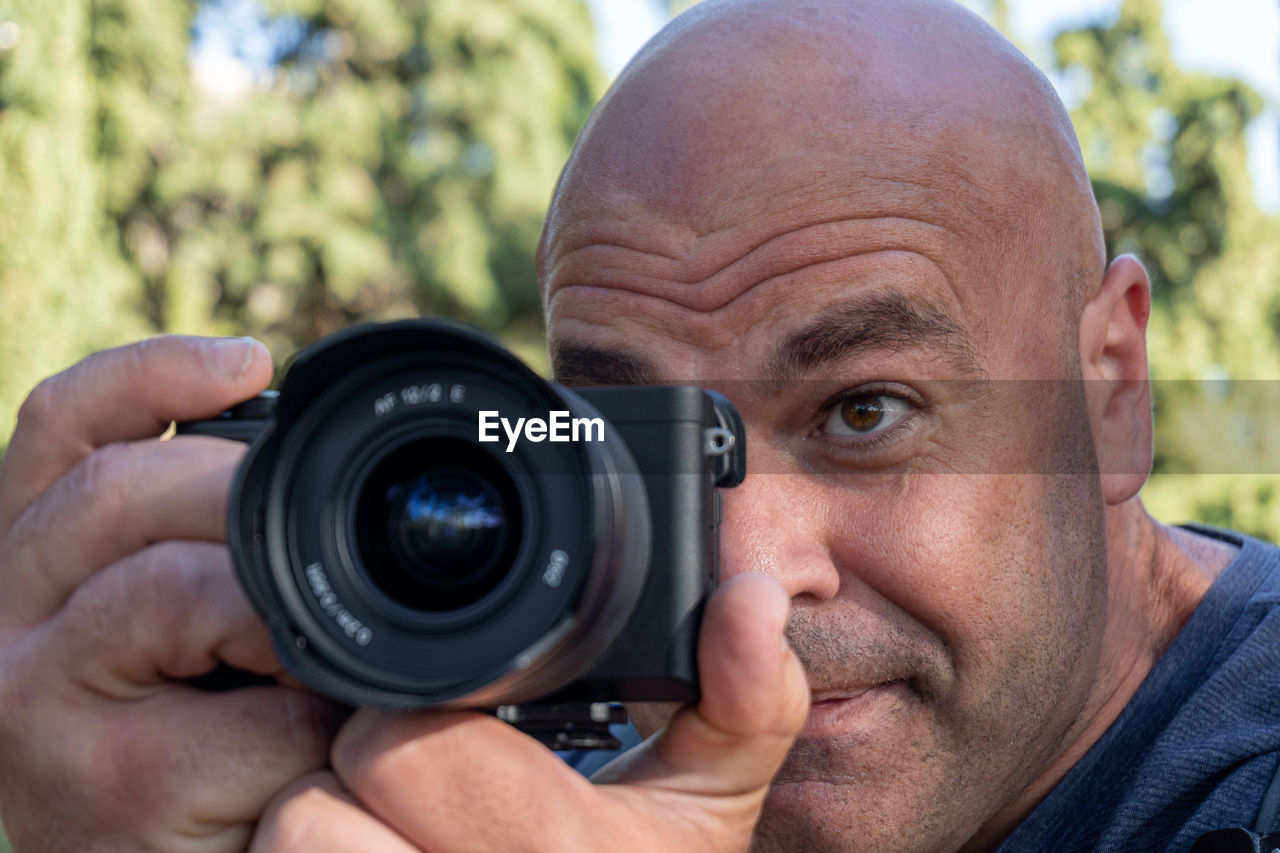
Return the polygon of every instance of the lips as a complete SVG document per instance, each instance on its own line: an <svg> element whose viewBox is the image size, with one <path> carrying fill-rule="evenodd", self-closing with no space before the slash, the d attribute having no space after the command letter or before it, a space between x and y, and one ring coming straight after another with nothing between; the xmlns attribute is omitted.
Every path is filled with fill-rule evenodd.
<svg viewBox="0 0 1280 853"><path fill-rule="evenodd" d="M812 691L810 710L801 736L822 736L834 734L844 734L859 730L866 731L886 722L885 718L909 699L911 692L906 680L899 679L880 682L866 686Z"/></svg>

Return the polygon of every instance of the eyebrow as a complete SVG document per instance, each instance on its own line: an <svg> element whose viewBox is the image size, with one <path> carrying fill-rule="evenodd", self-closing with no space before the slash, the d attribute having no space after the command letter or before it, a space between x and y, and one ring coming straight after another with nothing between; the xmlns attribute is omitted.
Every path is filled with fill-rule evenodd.
<svg viewBox="0 0 1280 853"><path fill-rule="evenodd" d="M651 362L639 355L624 351L567 343L555 347L552 356L552 370L555 381L568 386L613 385L654 385L661 384L659 372Z"/></svg>
<svg viewBox="0 0 1280 853"><path fill-rule="evenodd" d="M908 346L932 350L953 363L962 373L981 374L971 336L946 314L932 307L913 304L899 294L884 294L843 302L818 315L800 331L787 338L774 355L769 368L773 381L786 382L854 355L879 350L898 350ZM566 343L553 347L552 370L555 381L570 386L609 385L662 385L661 373L649 359L625 350Z"/></svg>
<svg viewBox="0 0 1280 853"><path fill-rule="evenodd" d="M899 293L875 295L841 303L826 310L781 345L771 361L770 372L775 380L784 381L798 377L852 356L878 350L896 351L908 347L935 351L965 373L981 373L972 339L964 329L946 314L930 306L910 302Z"/></svg>

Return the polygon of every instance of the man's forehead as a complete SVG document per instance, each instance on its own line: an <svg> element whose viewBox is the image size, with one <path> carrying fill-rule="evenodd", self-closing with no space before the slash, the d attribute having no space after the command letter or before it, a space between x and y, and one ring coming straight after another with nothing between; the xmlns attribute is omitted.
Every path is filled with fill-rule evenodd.
<svg viewBox="0 0 1280 853"><path fill-rule="evenodd" d="M559 291L579 286L627 289L659 299L653 323L669 322L669 306L709 314L789 276L793 269L894 249L925 259L940 271L955 313L978 331L978 315L1005 313L998 305L1044 306L1058 302L1042 289L1065 291L1060 270L1080 270L1079 281L1100 280L1102 256L1096 209L1066 115L1043 76L984 22L952 4L918 0L887 4L858 0L797 0L780 13L781 3L713 1L693 24L661 37L621 76L584 131L554 197L538 258L552 332L564 311ZM793 297L808 299L815 278L806 270ZM651 311L652 301L625 310ZM1007 319L986 318L1007 331Z"/></svg>
<svg viewBox="0 0 1280 853"><path fill-rule="evenodd" d="M596 186L598 191L567 195L557 209L555 226L549 225L542 273L547 284L584 284L619 268L690 286L690 302L708 308L732 300L734 287L724 287L731 277L744 288L789 270L862 254L895 249L918 252L939 264L945 256L953 260L1003 226L997 212L978 191L982 180L958 160L921 169L919 157L899 153L856 159L858 145L873 149L879 142L863 142L824 149L817 144L803 154L730 172L696 198L687 186L663 193L651 184Z"/></svg>
<svg viewBox="0 0 1280 853"><path fill-rule="evenodd" d="M638 333L637 327L607 323L573 324L550 338L553 371L558 381L573 385L615 385L708 382L725 379L754 380L777 386L819 377L830 368L840 373L842 364L855 359L896 359L905 354L907 361L945 363L948 375L961 379L986 376L977 344L962 320L918 291L903 291L890 287L863 291L798 310L749 331L731 353L708 362L691 356L693 351L705 349L706 341L678 333ZM711 371L698 376L698 368Z"/></svg>

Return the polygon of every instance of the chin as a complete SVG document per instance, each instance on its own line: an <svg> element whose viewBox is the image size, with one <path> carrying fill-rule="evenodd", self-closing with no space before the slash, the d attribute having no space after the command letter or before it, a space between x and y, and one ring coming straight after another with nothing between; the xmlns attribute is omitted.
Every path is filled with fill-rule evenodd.
<svg viewBox="0 0 1280 853"><path fill-rule="evenodd" d="M917 725L890 731L854 726L853 730L827 736L801 735L770 788L752 847L754 851L909 851L956 851L979 828L970 804L955 802L955 781L963 775L935 749L925 746L937 740Z"/></svg>
<svg viewBox="0 0 1280 853"><path fill-rule="evenodd" d="M881 853L885 851L925 853L945 853L959 850L973 831L965 825L941 823L937 818L922 814L917 803L894 802L891 797L867 795L866 786L850 780L839 784L816 781L794 781L777 784L770 791L750 849L755 853L793 853L797 851L853 853Z"/></svg>
<svg viewBox="0 0 1280 853"><path fill-rule="evenodd" d="M780 853L800 850L813 851L898 850L898 841L872 829L850 792L842 790L843 785L811 780L792 780L775 783L770 791L750 849L758 853Z"/></svg>

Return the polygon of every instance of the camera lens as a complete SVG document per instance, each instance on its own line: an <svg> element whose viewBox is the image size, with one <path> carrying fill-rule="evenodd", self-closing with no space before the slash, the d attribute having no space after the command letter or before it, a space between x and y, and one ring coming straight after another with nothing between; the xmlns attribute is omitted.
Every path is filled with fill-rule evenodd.
<svg viewBox="0 0 1280 853"><path fill-rule="evenodd" d="M491 455L468 441L434 436L409 442L382 457L372 467L359 490L355 521L357 550L368 576L382 592L398 603L420 611L437 612L460 609L481 600L500 585L512 566L520 542L521 516L518 493L510 476Z"/></svg>
<svg viewBox="0 0 1280 853"><path fill-rule="evenodd" d="M283 381L273 415L242 466L229 524L237 575L268 624L285 664L310 686L351 705L472 707L526 702L564 689L603 663L648 589L653 533L646 483L625 440L591 401L545 381L489 337L454 324L423 319L348 330L315 345L296 359ZM603 436L581 441L530 440L506 445L486 440L483 423L497 411L507 419L554 418L557 412L603 424ZM666 448L666 431L654 431Z"/></svg>

